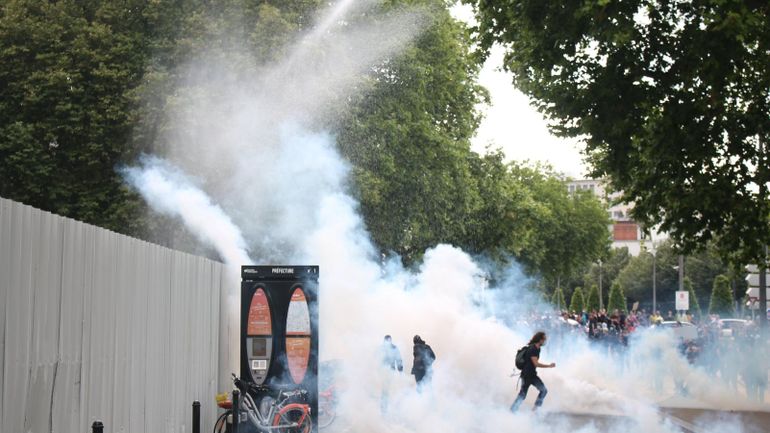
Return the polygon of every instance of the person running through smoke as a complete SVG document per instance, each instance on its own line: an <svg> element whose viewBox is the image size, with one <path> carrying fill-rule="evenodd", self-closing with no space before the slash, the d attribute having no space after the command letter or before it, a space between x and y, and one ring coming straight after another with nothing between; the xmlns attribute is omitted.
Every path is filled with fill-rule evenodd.
<svg viewBox="0 0 770 433"><path fill-rule="evenodd" d="M415 376L418 391L422 390L422 388L430 383L432 372L432 365L436 358L434 353L430 346L426 344L419 335L415 335L413 339L414 345L413 351L414 359L411 374Z"/></svg>
<svg viewBox="0 0 770 433"><path fill-rule="evenodd" d="M392 343L392 339L390 335L385 335L381 349L382 361L384 366L389 370L401 372L403 371L403 365L400 352L397 346Z"/></svg>
<svg viewBox="0 0 770 433"><path fill-rule="evenodd" d="M403 364L400 352L397 346L392 343L392 339L390 335L386 335L380 348L381 352L382 371L382 382L381 409L382 413L387 413L388 405L389 392L394 376L403 371Z"/></svg>
<svg viewBox="0 0 770 433"><path fill-rule="evenodd" d="M535 386L539 392L533 410L535 410L541 406L547 393L547 389L542 381L537 374L537 368L553 368L557 365L555 363L543 364L539 362L541 347L546 344L547 337L544 332L537 332L530 341L526 350L524 364L521 374L521 389L515 401L509 410L516 412L521 404L525 399L530 386Z"/></svg>

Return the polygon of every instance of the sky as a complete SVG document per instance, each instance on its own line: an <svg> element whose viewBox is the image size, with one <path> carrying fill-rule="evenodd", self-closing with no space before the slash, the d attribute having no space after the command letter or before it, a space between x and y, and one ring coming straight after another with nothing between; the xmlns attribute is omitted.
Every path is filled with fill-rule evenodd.
<svg viewBox="0 0 770 433"><path fill-rule="evenodd" d="M491 103L482 107L484 117L476 136L472 141L473 149L478 152L483 153L488 144L502 148L508 159L521 161L525 160L546 162L555 169L573 178L584 178L587 170L580 152L581 146L577 139L556 137L548 131L547 123L542 114L529 104L529 98L513 86L511 74L502 70L503 48L495 46L479 74L479 82L490 91ZM451 11L454 17L468 23L473 23L473 15L470 6L459 4L452 7Z"/></svg>

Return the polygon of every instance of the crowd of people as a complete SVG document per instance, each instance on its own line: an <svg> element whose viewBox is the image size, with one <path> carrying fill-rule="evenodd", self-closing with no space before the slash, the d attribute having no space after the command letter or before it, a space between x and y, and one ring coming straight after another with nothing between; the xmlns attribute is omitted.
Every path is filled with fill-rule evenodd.
<svg viewBox="0 0 770 433"><path fill-rule="evenodd" d="M711 377L718 377L726 387L736 392L743 389L748 399L764 404L767 389L770 351L768 337L761 333L757 322L752 320L728 320L714 314L708 315L700 319L688 313L676 314L669 310L665 316L658 311L650 313L641 310L628 312L599 310L588 312L557 311L553 314L537 315L530 318L529 325L537 329L544 329L556 336L579 335L612 355L623 355L632 343L634 335L645 329L656 330L670 329L676 339L679 353L692 367L704 369ZM677 390L683 394L687 393L686 383L676 383ZM660 389L659 381L652 381L655 388Z"/></svg>
<svg viewBox="0 0 770 433"><path fill-rule="evenodd" d="M645 330L670 330L675 338L679 355L694 368L702 369L711 377L718 377L728 389L735 393L744 392L749 399L764 405L768 382L770 350L767 337L762 334L756 322L749 320L731 320L730 325L718 315L707 315L700 320L687 313L675 314L670 310L664 317L657 311L648 313L643 310L624 312L616 310L610 313L603 309L598 311L582 312L557 311L551 314L533 314L521 324L543 331L535 334L529 344L522 349L524 364L521 368L522 388L511 410L515 412L525 397L530 386L536 387L539 392L535 407L541 406L547 390L536 374L537 367L543 368L554 367L554 363L544 364L539 362L540 348L546 341L546 335L552 335L563 344L576 336L585 339L607 353L610 358L625 359L626 352L633 343L633 336ZM413 358L411 374L415 377L418 392L430 383L433 362L437 359L431 347L419 336L413 336ZM393 375L403 373L403 361L399 350L392 341L391 336L385 336L381 348L381 359L386 371ZM687 381L674 376L675 390L684 396L689 393ZM658 393L662 393L662 377L653 374L651 385ZM383 387L382 402L383 413L387 411L388 383ZM650 353L652 359L662 359L661 348L652 348L659 353Z"/></svg>

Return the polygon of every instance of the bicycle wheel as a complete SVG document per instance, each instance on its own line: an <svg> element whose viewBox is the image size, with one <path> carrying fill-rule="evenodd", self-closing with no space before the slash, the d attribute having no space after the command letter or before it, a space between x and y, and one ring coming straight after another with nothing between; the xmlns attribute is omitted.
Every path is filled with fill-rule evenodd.
<svg viewBox="0 0 770 433"><path fill-rule="evenodd" d="M318 426L322 429L327 427L332 424L336 416L336 412L333 403L329 402L319 402L318 421Z"/></svg>
<svg viewBox="0 0 770 433"><path fill-rule="evenodd" d="M227 410L217 418L214 426L213 433L226 433L227 427L227 422L228 416L232 414L232 410Z"/></svg>
<svg viewBox="0 0 770 433"><path fill-rule="evenodd" d="M307 405L297 404L290 404L281 408L275 415L273 422L273 426L278 433L311 433L312 429L312 420Z"/></svg>

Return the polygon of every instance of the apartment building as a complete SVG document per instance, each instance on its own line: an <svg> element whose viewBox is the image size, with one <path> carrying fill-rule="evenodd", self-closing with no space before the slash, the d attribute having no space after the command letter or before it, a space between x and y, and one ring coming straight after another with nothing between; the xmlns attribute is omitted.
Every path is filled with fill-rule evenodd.
<svg viewBox="0 0 770 433"><path fill-rule="evenodd" d="M630 254L636 256L645 248L650 250L653 242L657 242L667 237L653 229L647 233L643 227L631 218L630 213L633 206L629 204L619 203L620 192L608 191L605 180L589 179L583 180L575 180L567 182L567 188L570 193L582 190L590 191L605 204L611 224L608 228L611 236L613 248L627 247Z"/></svg>

